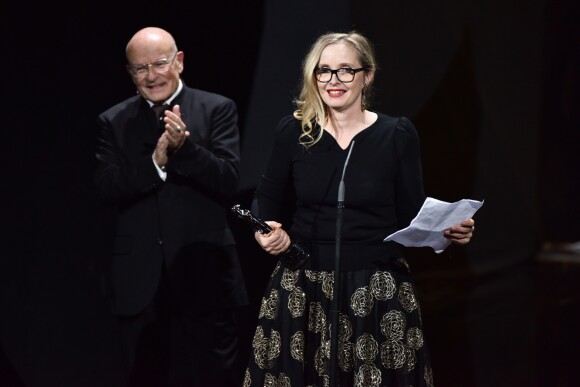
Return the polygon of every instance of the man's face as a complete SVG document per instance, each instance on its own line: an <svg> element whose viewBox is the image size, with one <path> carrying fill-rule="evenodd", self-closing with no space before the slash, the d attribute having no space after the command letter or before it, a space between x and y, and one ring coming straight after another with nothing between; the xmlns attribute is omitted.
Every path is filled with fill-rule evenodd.
<svg viewBox="0 0 580 387"><path fill-rule="evenodd" d="M147 99L155 103L162 103L168 99L177 89L181 72L183 68L183 52L179 51L171 51L153 48L148 48L144 50L136 50L131 53L129 60L128 69L133 81L141 95Z"/></svg>

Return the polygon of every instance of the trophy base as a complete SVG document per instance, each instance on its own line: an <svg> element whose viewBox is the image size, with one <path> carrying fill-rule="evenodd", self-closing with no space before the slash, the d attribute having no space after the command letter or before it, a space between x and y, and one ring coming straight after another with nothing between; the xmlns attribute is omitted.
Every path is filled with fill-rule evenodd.
<svg viewBox="0 0 580 387"><path fill-rule="evenodd" d="M296 270L303 266L308 259L310 255L309 251L303 245L296 242L292 242L291 246L279 257L280 261L291 270Z"/></svg>

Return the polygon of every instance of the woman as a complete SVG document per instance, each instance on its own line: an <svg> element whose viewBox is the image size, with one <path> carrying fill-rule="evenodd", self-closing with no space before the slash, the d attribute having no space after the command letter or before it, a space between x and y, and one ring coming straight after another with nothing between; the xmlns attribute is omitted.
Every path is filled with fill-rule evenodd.
<svg viewBox="0 0 580 387"><path fill-rule="evenodd" d="M274 270L262 301L244 386L433 386L433 380L427 347L423 339L421 318L413 279L397 243L383 241L383 237L409 225L424 201L418 133L409 119L391 117L367 109L367 98L377 68L371 43L358 32L323 34L312 46L303 63L303 83L294 114L283 118L278 124L274 148L265 173L256 191L252 208L258 218L266 220L273 230L267 234L255 233L256 240L267 253L282 257L293 241L308 241L310 256L298 269L281 259ZM468 219L443 232L454 244L464 245L470 241L475 221ZM289 229L284 229L280 223L289 199L295 200ZM334 284L337 261L340 265L339 283ZM341 180L346 188L342 198L338 192Z"/></svg>

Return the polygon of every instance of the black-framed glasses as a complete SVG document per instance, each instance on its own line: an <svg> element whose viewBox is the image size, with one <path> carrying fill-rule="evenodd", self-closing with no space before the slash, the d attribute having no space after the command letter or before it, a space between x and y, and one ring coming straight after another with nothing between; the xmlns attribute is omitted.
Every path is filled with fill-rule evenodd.
<svg viewBox="0 0 580 387"><path fill-rule="evenodd" d="M333 70L329 68L315 68L315 73L316 79L320 82L327 83L331 81L333 75L335 75L340 82L344 83L348 83L353 81L356 73L357 73L366 69L363 67L357 68L344 67L337 69Z"/></svg>
<svg viewBox="0 0 580 387"><path fill-rule="evenodd" d="M152 63L144 64L129 64L128 67L132 75L136 78L145 78L149 73L149 71L154 70L157 74L167 72L175 59L178 52L174 52L176 53L169 59L162 59Z"/></svg>

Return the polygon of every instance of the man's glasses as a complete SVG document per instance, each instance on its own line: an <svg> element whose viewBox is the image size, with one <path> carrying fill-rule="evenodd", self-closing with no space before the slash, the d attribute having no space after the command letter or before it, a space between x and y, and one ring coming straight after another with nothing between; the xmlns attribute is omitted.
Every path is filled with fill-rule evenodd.
<svg viewBox="0 0 580 387"><path fill-rule="evenodd" d="M348 83L353 81L356 73L364 70L364 67L354 69L349 67L344 67L337 69L333 70L329 68L315 68L315 73L316 79L320 82L327 83L331 81L333 75L335 75L340 82L344 83Z"/></svg>
<svg viewBox="0 0 580 387"><path fill-rule="evenodd" d="M163 59L152 63L144 64L129 64L128 67L131 74L136 78L145 78L149 73L149 71L154 70L157 74L167 72L177 55L177 51L170 59Z"/></svg>

